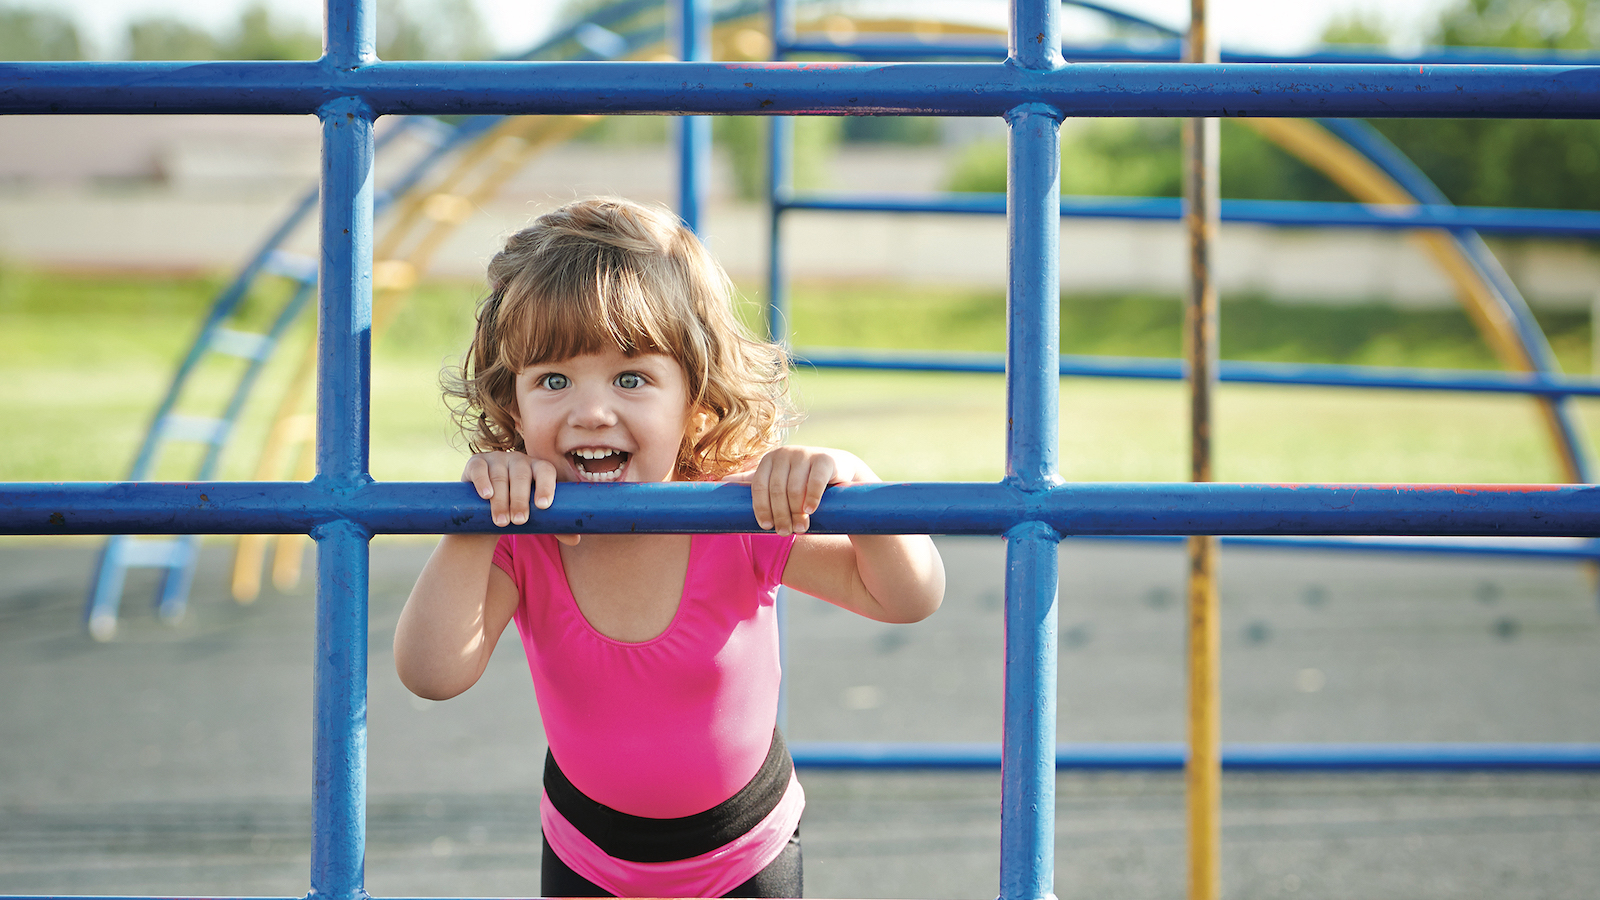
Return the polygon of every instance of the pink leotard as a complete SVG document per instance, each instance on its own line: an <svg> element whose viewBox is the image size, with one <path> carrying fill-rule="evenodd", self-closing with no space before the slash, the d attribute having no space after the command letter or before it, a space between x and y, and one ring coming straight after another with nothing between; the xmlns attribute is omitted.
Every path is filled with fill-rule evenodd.
<svg viewBox="0 0 1600 900"><path fill-rule="evenodd" d="M790 536L730 534L693 536L683 593L673 620L659 636L641 643L619 642L600 633L583 617L568 585L557 542L550 535L506 535L498 541L493 561L515 582L522 597L514 618L525 648L550 749L567 778L588 797L621 812L648 818L677 818L705 811L732 797L755 776L771 747L780 678L775 595L794 540ZM717 896L755 874L783 848L799 819L804 796L793 781L783 800L760 828L701 862L646 864L612 860L579 836L546 801L541 810L547 841L569 866L602 887L637 897L648 886L679 888L656 896Z"/></svg>

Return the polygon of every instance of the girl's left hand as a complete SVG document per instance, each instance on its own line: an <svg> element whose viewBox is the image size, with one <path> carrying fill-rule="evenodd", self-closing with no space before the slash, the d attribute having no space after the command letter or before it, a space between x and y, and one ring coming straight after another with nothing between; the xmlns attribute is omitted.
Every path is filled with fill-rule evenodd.
<svg viewBox="0 0 1600 900"><path fill-rule="evenodd" d="M810 515L816 511L825 488L832 484L873 483L881 481L865 463L853 454L835 449L800 446L785 446L773 450L764 455L754 470L734 474L724 478L724 482L745 483L751 486L753 510L758 525L782 535L807 533Z"/></svg>

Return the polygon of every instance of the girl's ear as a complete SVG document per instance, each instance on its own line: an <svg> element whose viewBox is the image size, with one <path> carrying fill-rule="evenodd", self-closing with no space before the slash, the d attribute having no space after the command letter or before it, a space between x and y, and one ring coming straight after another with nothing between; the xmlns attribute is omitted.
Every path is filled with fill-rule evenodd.
<svg viewBox="0 0 1600 900"><path fill-rule="evenodd" d="M710 429L713 420L712 413L702 408L691 413L687 430L691 443L696 441Z"/></svg>

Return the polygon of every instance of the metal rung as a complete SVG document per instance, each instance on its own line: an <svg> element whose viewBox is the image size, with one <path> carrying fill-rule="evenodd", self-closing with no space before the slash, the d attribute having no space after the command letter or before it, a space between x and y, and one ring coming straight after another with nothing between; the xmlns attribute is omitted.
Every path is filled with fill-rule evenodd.
<svg viewBox="0 0 1600 900"><path fill-rule="evenodd" d="M117 558L115 562L125 568L175 568L186 564L189 554L186 547L180 541L169 539L147 540L130 540L121 543L117 550Z"/></svg>
<svg viewBox="0 0 1600 900"><path fill-rule="evenodd" d="M164 441L188 441L201 443L220 444L227 438L228 422L215 418L180 415L167 415L161 422L160 435Z"/></svg>
<svg viewBox="0 0 1600 900"><path fill-rule="evenodd" d="M263 268L269 272L291 278L307 284L316 283L318 268L317 260L311 257L280 250L274 250L268 255Z"/></svg>
<svg viewBox="0 0 1600 900"><path fill-rule="evenodd" d="M210 349L217 353L245 359L256 360L264 359L271 353L272 343L267 336L255 333L238 331L220 326L215 332L210 342Z"/></svg>

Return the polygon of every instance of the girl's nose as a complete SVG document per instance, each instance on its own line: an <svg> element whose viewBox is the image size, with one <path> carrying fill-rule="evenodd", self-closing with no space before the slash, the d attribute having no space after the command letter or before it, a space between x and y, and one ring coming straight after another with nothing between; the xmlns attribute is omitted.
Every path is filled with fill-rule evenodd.
<svg viewBox="0 0 1600 900"><path fill-rule="evenodd" d="M575 427L594 429L611 426L617 423L616 412L607 392L602 390L582 390L574 392L568 418L569 424Z"/></svg>

